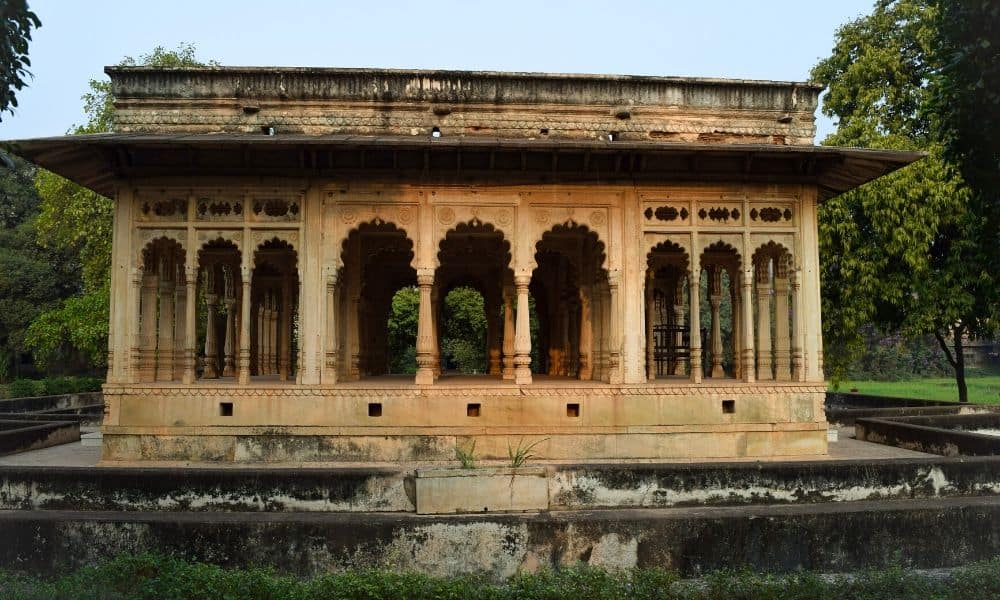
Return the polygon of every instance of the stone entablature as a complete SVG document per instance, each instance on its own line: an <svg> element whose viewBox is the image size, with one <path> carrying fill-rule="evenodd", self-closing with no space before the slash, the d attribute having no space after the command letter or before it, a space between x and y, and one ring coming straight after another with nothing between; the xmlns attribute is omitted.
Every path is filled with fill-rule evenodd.
<svg viewBox="0 0 1000 600"><path fill-rule="evenodd" d="M814 115L821 86L805 83L692 78L448 71L226 67L182 68L108 67L115 99L117 132L198 133L281 133L428 136L436 131L443 136L510 138L580 138L674 142L811 145L815 131Z"/></svg>

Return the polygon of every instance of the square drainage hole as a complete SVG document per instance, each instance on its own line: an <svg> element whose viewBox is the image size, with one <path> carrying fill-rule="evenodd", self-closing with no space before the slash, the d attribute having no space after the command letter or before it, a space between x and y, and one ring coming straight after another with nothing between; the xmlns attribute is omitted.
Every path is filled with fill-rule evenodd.
<svg viewBox="0 0 1000 600"><path fill-rule="evenodd" d="M219 415L226 417L233 416L233 402L221 402L219 405Z"/></svg>
<svg viewBox="0 0 1000 600"><path fill-rule="evenodd" d="M467 406L467 417L479 417L481 410L481 405L478 403L468 403Z"/></svg>
<svg viewBox="0 0 1000 600"><path fill-rule="evenodd" d="M579 403L568 403L566 406L566 417L580 417L580 407Z"/></svg>
<svg viewBox="0 0 1000 600"><path fill-rule="evenodd" d="M368 403L368 417L382 417L382 403Z"/></svg>
<svg viewBox="0 0 1000 600"><path fill-rule="evenodd" d="M735 414L735 400L722 400L722 412L725 414Z"/></svg>

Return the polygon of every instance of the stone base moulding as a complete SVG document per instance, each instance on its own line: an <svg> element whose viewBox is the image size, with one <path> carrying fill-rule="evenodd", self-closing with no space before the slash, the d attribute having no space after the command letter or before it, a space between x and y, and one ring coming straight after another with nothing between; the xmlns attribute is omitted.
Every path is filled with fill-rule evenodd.
<svg viewBox="0 0 1000 600"><path fill-rule="evenodd" d="M495 385L422 388L414 385L390 387L207 387L154 386L105 389L109 412L103 428L105 463L136 461L257 462L454 462L456 445L476 444L478 459L507 461L509 447L539 442L533 449L534 459L567 460L732 458L823 455L827 452L823 386L795 384L760 386L735 383L729 386L577 385Z"/></svg>

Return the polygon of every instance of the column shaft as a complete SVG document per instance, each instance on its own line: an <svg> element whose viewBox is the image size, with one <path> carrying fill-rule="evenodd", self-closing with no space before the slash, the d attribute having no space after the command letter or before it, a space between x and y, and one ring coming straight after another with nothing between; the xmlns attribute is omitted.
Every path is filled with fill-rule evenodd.
<svg viewBox="0 0 1000 600"><path fill-rule="evenodd" d="M415 383L419 385L429 385L434 383L433 316L433 310L431 296L434 279L433 274L418 274L418 283L420 295L419 300L416 352L417 369Z"/></svg>
<svg viewBox="0 0 1000 600"><path fill-rule="evenodd" d="M773 380L772 365L772 353L770 311L770 294L771 290L766 269L758 268L757 273L758 277L756 289L757 293L757 310L758 314L757 331L757 380Z"/></svg>
<svg viewBox="0 0 1000 600"><path fill-rule="evenodd" d="M504 313L504 324L502 346L503 358L502 378L506 380L513 380L515 377L515 346L514 291L510 286L505 286L503 291Z"/></svg>
<svg viewBox="0 0 1000 600"><path fill-rule="evenodd" d="M646 309L646 325L645 329L646 337L646 362L647 380L652 381L656 379L657 375L657 367L655 353L655 280L651 271L646 279L645 293Z"/></svg>
<svg viewBox="0 0 1000 600"><path fill-rule="evenodd" d="M697 267L689 274L690 332L689 336L690 378L693 383L701 383L703 376L700 319L700 271Z"/></svg>
<svg viewBox="0 0 1000 600"><path fill-rule="evenodd" d="M181 381L186 384L192 384L196 377L196 354L197 332L196 328L197 310L197 269L188 267L185 272L186 283L185 322L184 367Z"/></svg>
<svg viewBox="0 0 1000 600"><path fill-rule="evenodd" d="M243 385L249 384L250 378L250 332L251 310L251 290L250 269L247 267L242 269L242 293L240 297L240 304L241 308L240 317L239 356L239 383Z"/></svg>
<svg viewBox="0 0 1000 600"><path fill-rule="evenodd" d="M531 356L531 347L529 307L528 288L531 277L518 275L515 280L517 303L515 339L515 383L520 385L532 383L532 375L530 370Z"/></svg>
<svg viewBox="0 0 1000 600"><path fill-rule="evenodd" d="M791 381L790 354L790 341L788 299L789 284L787 277L776 277L774 282L775 302L775 379L782 381Z"/></svg>

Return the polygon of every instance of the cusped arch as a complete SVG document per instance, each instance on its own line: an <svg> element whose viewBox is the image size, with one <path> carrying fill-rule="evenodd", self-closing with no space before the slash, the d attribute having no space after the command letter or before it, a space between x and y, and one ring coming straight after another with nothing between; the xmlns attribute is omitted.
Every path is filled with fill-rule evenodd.
<svg viewBox="0 0 1000 600"><path fill-rule="evenodd" d="M690 258L686 248L674 241L669 239L662 239L657 243L648 248L646 259L647 268L655 268L654 262L657 254L664 255L676 255L681 259L678 267L686 271L689 268Z"/></svg>
<svg viewBox="0 0 1000 600"><path fill-rule="evenodd" d="M482 221L477 216L469 220L457 223L445 231L437 240L437 251L434 255L435 269L442 267L441 255L449 249L445 245L449 243L449 236L453 234L457 236L479 234L499 234L500 238L499 248L495 248L497 263L506 270L511 270L512 255L511 250L512 245L505 232L500 228L488 221Z"/></svg>
<svg viewBox="0 0 1000 600"><path fill-rule="evenodd" d="M145 230L141 238L136 259L136 264L141 265L145 265L147 259L152 251L157 247L161 247L166 243L170 243L183 254L186 253L186 239L177 232L166 230Z"/></svg>
<svg viewBox="0 0 1000 600"><path fill-rule="evenodd" d="M404 249L408 256L407 262L415 269L416 254L414 241L406 227L391 221L376 217L370 220L359 223L353 227L341 238L339 246L340 250L334 262L334 272L342 274L345 268L344 256L349 253L351 243L365 233L402 234Z"/></svg>
<svg viewBox="0 0 1000 600"><path fill-rule="evenodd" d="M787 277L793 267L793 256L790 250L782 244L773 240L769 240L758 247L755 251L752 258L753 264L759 269L766 269L768 265L769 261L774 261L774 268L776 277Z"/></svg>
<svg viewBox="0 0 1000 600"><path fill-rule="evenodd" d="M703 269L708 265L720 264L718 261L714 262L709 260L713 255L717 257L728 255L732 264L726 264L721 266L729 267L734 271L739 271L742 263L742 257L739 251L734 245L722 240L718 240L703 247L698 260L699 268Z"/></svg>
<svg viewBox="0 0 1000 600"><path fill-rule="evenodd" d="M254 255L254 266L268 262L268 257L261 252L274 251L288 251L293 258L292 268L295 269L299 262L298 251L295 246L294 241L278 235L272 235L270 238L262 240L255 244Z"/></svg>
<svg viewBox="0 0 1000 600"><path fill-rule="evenodd" d="M547 237L562 234L581 234L590 244L590 248L597 256L596 262L593 266L598 273L608 274L606 245L597 231L572 219L557 224L540 233L534 244L535 252L531 255L532 269L537 268L538 264L536 257L539 253L549 249L543 247ZM579 272L583 272L585 265L577 264L575 255L566 254L567 258ZM555 251L559 251L557 247Z"/></svg>
<svg viewBox="0 0 1000 600"><path fill-rule="evenodd" d="M173 236L162 235L149 240L141 247L139 257L139 263L145 271L152 272L156 270L159 265L154 264L153 261L159 259L168 259L174 265L183 268L186 254L184 244Z"/></svg>

